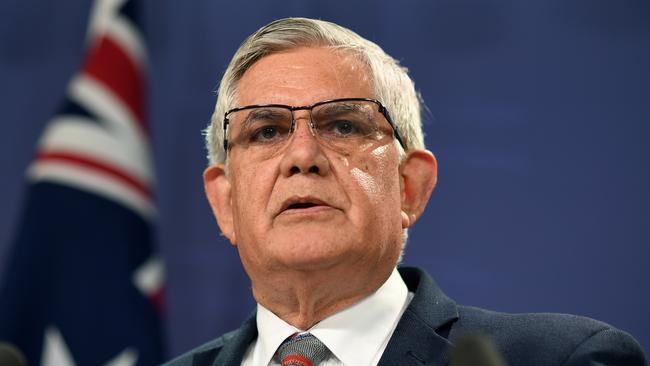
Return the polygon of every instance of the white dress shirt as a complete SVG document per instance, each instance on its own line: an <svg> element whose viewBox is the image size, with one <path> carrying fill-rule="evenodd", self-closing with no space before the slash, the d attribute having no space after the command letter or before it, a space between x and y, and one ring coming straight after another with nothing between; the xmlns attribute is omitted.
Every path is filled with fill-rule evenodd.
<svg viewBox="0 0 650 366"><path fill-rule="evenodd" d="M396 327L398 322L413 296L408 290L399 273L394 269L387 281L373 294L351 306L326 318L307 330L325 344L334 355L320 365L324 366L372 366L377 365ZM281 343L293 333L306 331L294 328L258 303L256 319L258 336L248 348L243 358L241 366L276 366L280 365L274 356Z"/></svg>

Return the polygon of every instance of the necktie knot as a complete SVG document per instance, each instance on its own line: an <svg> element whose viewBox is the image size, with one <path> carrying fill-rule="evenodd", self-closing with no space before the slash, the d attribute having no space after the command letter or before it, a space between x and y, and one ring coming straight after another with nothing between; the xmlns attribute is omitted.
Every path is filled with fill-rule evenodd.
<svg viewBox="0 0 650 366"><path fill-rule="evenodd" d="M317 366L328 357L329 351L324 344L310 333L296 333L283 342L278 349L278 355L282 366Z"/></svg>

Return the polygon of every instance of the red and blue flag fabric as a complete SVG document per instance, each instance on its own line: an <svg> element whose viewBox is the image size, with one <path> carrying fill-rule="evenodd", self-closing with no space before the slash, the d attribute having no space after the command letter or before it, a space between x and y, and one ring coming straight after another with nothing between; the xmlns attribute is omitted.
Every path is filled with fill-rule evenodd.
<svg viewBox="0 0 650 366"><path fill-rule="evenodd" d="M88 31L88 52L80 71L73 76L61 107L48 124L40 139L34 159L27 170L28 185L22 219L15 238L0 293L0 341L13 343L25 354L29 365L156 365L163 359L161 316L163 280L163 267L153 243L152 231L155 215L152 191L154 177L146 112L145 75L147 56L144 40L139 28L137 4L132 1L118 0L100 0L95 4Z"/></svg>

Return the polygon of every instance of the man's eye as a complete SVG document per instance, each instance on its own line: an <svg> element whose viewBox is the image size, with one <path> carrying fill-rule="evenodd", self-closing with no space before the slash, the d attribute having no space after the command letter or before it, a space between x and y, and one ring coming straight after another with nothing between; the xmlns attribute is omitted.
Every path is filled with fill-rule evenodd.
<svg viewBox="0 0 650 366"><path fill-rule="evenodd" d="M371 120L366 118L338 118L322 124L318 128L324 136L331 138L363 138L372 136L376 129Z"/></svg>
<svg viewBox="0 0 650 366"><path fill-rule="evenodd" d="M273 142L281 139L282 132L280 127L273 125L268 125L260 127L251 133L249 140L251 142L263 142L261 143L269 142Z"/></svg>
<svg viewBox="0 0 650 366"><path fill-rule="evenodd" d="M359 131L358 127L352 122L351 121L343 120L339 120L341 121L336 121L333 125L333 132L337 133L338 135L345 136L349 136L357 134Z"/></svg>

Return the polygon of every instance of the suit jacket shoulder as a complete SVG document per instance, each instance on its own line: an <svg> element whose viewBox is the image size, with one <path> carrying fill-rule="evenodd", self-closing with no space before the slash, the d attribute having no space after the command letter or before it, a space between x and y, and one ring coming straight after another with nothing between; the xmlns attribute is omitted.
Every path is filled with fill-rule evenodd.
<svg viewBox="0 0 650 366"><path fill-rule="evenodd" d="M602 322L574 315L541 313L527 314L511 314L495 312L468 306L459 306L445 295L427 274L417 268L401 268L400 272L409 289L415 296L401 319L382 359L381 365L442 365L448 361L448 353L463 336L479 334L493 341L497 349L509 365L545 366L564 365L647 365L639 344L628 334ZM428 346L421 344L413 339L427 339ZM400 359L405 361L397 363Z"/></svg>
<svg viewBox="0 0 650 366"><path fill-rule="evenodd" d="M628 334L605 323L584 317L565 314L537 313L525 314L511 314L489 311L473 307L459 306L460 317L450 332L450 339L457 340L468 334L481 334L491 339L510 365L645 365L644 356L638 343Z"/></svg>

